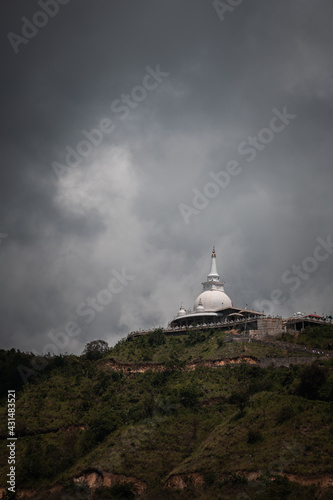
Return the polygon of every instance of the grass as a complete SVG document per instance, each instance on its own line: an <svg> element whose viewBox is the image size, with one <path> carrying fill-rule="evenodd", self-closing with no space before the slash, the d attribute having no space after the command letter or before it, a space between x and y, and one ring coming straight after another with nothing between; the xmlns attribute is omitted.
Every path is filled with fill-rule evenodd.
<svg viewBox="0 0 333 500"><path fill-rule="evenodd" d="M291 335L286 333L282 336L282 340L292 343L307 346L305 347L316 349L333 350L333 327L332 323L327 325L317 326L309 326L304 329L304 331L299 332L297 336Z"/></svg>
<svg viewBox="0 0 333 500"><path fill-rule="evenodd" d="M282 471L306 477L333 473L333 364L331 360L314 366L311 370L299 365L277 368L242 365L226 366L220 369L200 366L192 371L176 369L155 373L149 370L144 373L115 373L104 365L111 358L128 363L132 356L151 357L150 362L186 361L245 355L260 357L285 356L285 351L260 344L226 343L226 332L210 333L203 339L201 335L168 337L161 335L121 342L111 350L109 356L95 362L74 357L63 360L61 366L57 364L17 392L17 420L19 436L17 451L17 473L21 487L49 488L55 484L67 485L84 470L93 469L135 477L148 483L148 492L141 498L212 498L229 492L231 500L244 490L252 498L266 498L254 495L242 474L253 471L263 471L267 477ZM195 488L190 486L186 494L166 492L163 487L168 477L175 474L188 475L196 473L205 478L204 484ZM5 485L7 470L7 442L3 438L0 444L0 484ZM6 405L4 400L0 410L2 436L6 435ZM304 390L304 384L316 384L310 391ZM281 482L279 492L291 487ZM296 491L307 498L307 489ZM309 372L320 375L309 380Z"/></svg>
<svg viewBox="0 0 333 500"><path fill-rule="evenodd" d="M150 344L151 334L138 337L134 337L130 340L123 340L111 349L108 357L124 363L166 363L173 359L188 362L199 359L217 359L227 357L248 356L276 358L288 356L289 357L305 355L302 353L288 352L286 349L244 341L245 342L225 342L230 335L230 331L217 330L217 331L212 330L205 333L193 331L187 335L164 335L164 343L158 345Z"/></svg>

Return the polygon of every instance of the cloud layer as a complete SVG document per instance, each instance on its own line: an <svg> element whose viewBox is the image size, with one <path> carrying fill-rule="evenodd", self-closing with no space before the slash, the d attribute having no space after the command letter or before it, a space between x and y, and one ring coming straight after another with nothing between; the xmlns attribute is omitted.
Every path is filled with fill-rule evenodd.
<svg viewBox="0 0 333 500"><path fill-rule="evenodd" d="M135 276L89 324L80 318L81 334L70 342L65 351L80 353L86 341L101 338L112 344L132 330L167 324L177 312L181 301L191 308L208 271L212 244L216 247L219 272L235 305L243 306L270 299L272 290L281 288L286 300L275 305L274 314L288 315L298 311L332 314L332 255L324 261L294 290L281 279L284 273L313 255L318 236L326 240L332 232L332 122L333 86L331 21L333 10L330 0L275 2L254 1L241 3L221 21L212 3L195 0L95 2L72 0L59 6L59 11L15 52L7 33L22 36L23 17L31 21L42 8L38 2L6 2L6 11L1 20L3 64L2 92L3 108L0 232L9 236L0 240L2 347L41 352L50 341L49 331L61 331L68 320L78 320L76 309L81 302L94 297L108 285L114 270ZM178 205L193 207L193 197L211 181L210 172L219 173L233 159L242 169L206 206L185 221ZM60 176L55 175L52 163L66 164L67 148L76 152L79 143L106 118L112 123L112 132L103 134L103 140ZM297 116L267 143L260 142L253 161L239 150L240 143L252 141L270 122L274 108L282 112L283 108ZM147 67L169 74L144 94L142 90ZM127 107L127 112L116 112L114 102Z"/></svg>

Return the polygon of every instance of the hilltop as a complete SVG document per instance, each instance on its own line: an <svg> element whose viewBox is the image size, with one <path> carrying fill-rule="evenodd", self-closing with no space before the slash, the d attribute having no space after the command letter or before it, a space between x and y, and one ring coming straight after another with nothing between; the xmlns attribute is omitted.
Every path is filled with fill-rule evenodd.
<svg viewBox="0 0 333 500"><path fill-rule="evenodd" d="M8 470L6 440L7 389L16 389L16 424L17 446L16 483L24 498L40 499L81 498L104 499L108 498L173 499L198 498L262 499L275 498L333 499L333 395L332 326L319 329L309 329L298 336L252 342L229 331L192 331L189 335L167 336L159 329L147 335L122 341L103 353L91 352L79 357L71 355L47 357L47 366L25 385L17 374L17 365L31 366L34 356L12 350L0 352L2 371L8 384L1 393L1 486L5 487Z"/></svg>

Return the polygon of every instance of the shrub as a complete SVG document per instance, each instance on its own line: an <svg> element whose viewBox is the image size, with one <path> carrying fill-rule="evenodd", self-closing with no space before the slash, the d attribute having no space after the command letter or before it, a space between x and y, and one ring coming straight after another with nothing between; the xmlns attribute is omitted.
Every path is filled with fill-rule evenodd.
<svg viewBox="0 0 333 500"><path fill-rule="evenodd" d="M191 333L185 341L185 346L193 346L199 343L203 343L206 339L206 335L198 330L196 330L192 332Z"/></svg>
<svg viewBox="0 0 333 500"><path fill-rule="evenodd" d="M241 474L233 473L232 474L230 480L232 484L236 485L237 484L247 484L247 480L246 477Z"/></svg>
<svg viewBox="0 0 333 500"><path fill-rule="evenodd" d="M151 385L155 387L160 387L165 385L170 375L167 371L162 371L164 372L157 372L152 374L150 380Z"/></svg>
<svg viewBox="0 0 333 500"><path fill-rule="evenodd" d="M222 338L218 338L217 341L218 348L220 348L224 347L225 343L223 339Z"/></svg>
<svg viewBox="0 0 333 500"><path fill-rule="evenodd" d="M256 380L252 381L249 385L248 392L251 395L264 391L267 391L271 390L272 386L272 382L268 380L264 379L258 379L260 380Z"/></svg>
<svg viewBox="0 0 333 500"><path fill-rule="evenodd" d="M89 423L89 430L85 431L80 440L79 447L79 452L80 456L82 456L90 451L94 447L99 443L103 441L107 435L116 430L119 426L121 422L119 416L110 412L96 412L90 420Z"/></svg>
<svg viewBox="0 0 333 500"><path fill-rule="evenodd" d="M319 392L319 396L321 400L332 402L333 400L333 376L326 381L320 389Z"/></svg>
<svg viewBox="0 0 333 500"><path fill-rule="evenodd" d="M42 442L40 436L36 436L33 440L29 440L26 448L23 454L21 462L19 464L17 471L17 480L19 484L30 484L35 482L39 480L42 476L42 466L43 466L41 454Z"/></svg>
<svg viewBox="0 0 333 500"><path fill-rule="evenodd" d="M294 410L292 406L288 405L286 405L281 408L277 416L276 421L277 424L281 424L289 419L294 416Z"/></svg>
<svg viewBox="0 0 333 500"><path fill-rule="evenodd" d="M185 407L192 408L198 405L199 400L200 396L200 393L197 388L192 386L187 386L189 387L182 388L180 391L180 400L181 404Z"/></svg>
<svg viewBox="0 0 333 500"><path fill-rule="evenodd" d="M128 482L125 482L121 483L117 483L110 487L110 491L113 496L113 498L120 499L134 499L137 492L137 489L134 483Z"/></svg>
<svg viewBox="0 0 333 500"><path fill-rule="evenodd" d="M263 436L259 430L253 430L253 429L248 431L247 443L250 444L255 444L255 443L263 441Z"/></svg>
<svg viewBox="0 0 333 500"><path fill-rule="evenodd" d="M231 404L236 404L238 407L240 412L240 416L243 416L244 414L245 407L249 399L249 395L245 388L237 391L234 391L229 398L228 402Z"/></svg>
<svg viewBox="0 0 333 500"><path fill-rule="evenodd" d="M205 473L203 477L205 484L210 485L214 484L214 483L216 480L216 474L212 471Z"/></svg>
<svg viewBox="0 0 333 500"><path fill-rule="evenodd" d="M181 360L175 355L174 356L171 352L170 358L169 360L165 362L165 369L169 371L180 370L184 368L186 363L185 361Z"/></svg>
<svg viewBox="0 0 333 500"><path fill-rule="evenodd" d="M323 325L314 327L310 326L306 327L304 331L300 333L298 339L298 343L306 345L310 347L326 349L333 349L333 325Z"/></svg>
<svg viewBox="0 0 333 500"><path fill-rule="evenodd" d="M166 342L166 337L162 329L158 328L159 329L155 329L152 333L148 334L147 339L149 346L154 347L165 344Z"/></svg>
<svg viewBox="0 0 333 500"><path fill-rule="evenodd" d="M93 340L95 341L88 342L86 345L82 354L84 356L88 359L90 360L94 360L99 359L103 357L109 352L109 348L108 343L102 340Z"/></svg>
<svg viewBox="0 0 333 500"><path fill-rule="evenodd" d="M297 394L301 396L311 400L318 399L319 395L319 389L323 386L327 379L328 374L326 369L316 364L312 364L312 365L305 367L302 373L301 378L301 382L296 390Z"/></svg>

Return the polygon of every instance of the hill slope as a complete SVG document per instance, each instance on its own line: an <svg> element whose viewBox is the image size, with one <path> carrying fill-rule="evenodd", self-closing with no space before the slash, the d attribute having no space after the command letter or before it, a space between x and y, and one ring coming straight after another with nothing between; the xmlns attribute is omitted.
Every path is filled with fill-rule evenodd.
<svg viewBox="0 0 333 500"><path fill-rule="evenodd" d="M196 332L190 336L167 337L158 331L143 338L120 342L102 359L90 361L82 357L68 356L49 359L47 368L25 386L13 378L16 390L16 426L17 444L16 485L31 498L131 498L136 490L141 499L172 498L259 498L314 498L318 495L327 500L332 497L333 473L333 364L329 356L309 364L308 351L300 352L294 345L236 342L228 343L226 333ZM1 486L6 487L7 461L6 395L1 402ZM2 363L8 373L20 361L17 352L2 353ZM270 365L289 358L289 367ZM27 355L23 355L25 364L29 362Z"/></svg>

